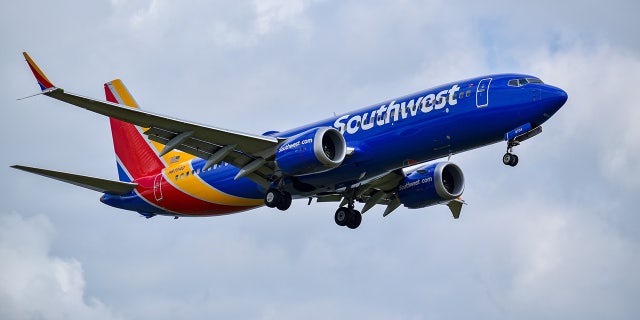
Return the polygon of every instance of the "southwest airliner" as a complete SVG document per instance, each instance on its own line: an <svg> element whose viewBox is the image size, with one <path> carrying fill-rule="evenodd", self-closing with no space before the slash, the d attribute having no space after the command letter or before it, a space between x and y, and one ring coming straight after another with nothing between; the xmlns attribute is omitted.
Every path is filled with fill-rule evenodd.
<svg viewBox="0 0 640 320"><path fill-rule="evenodd" d="M456 219L460 216L465 180L461 168L448 160L432 161L501 141L506 142L506 152L501 159L505 165L516 166L519 160L513 152L514 147L541 132L541 126L564 105L568 97L562 89L544 83L538 77L522 74L496 74L461 80L379 103L285 131L271 131L261 134L249 134L177 119L141 110L120 79L104 83L106 101L81 96L56 87L25 51L24 56L41 89L41 94L109 117L118 170L119 181L19 165L15 168L101 192L101 202L117 208L134 211L148 218L158 215L173 216L214 216L240 212L263 206L287 211L293 198L339 203L333 219L337 225L355 229L361 224L362 214L376 205L385 206L383 216L387 215L402 205L413 210L439 204L447 205ZM362 204L361 210L356 210L356 204Z"/></svg>

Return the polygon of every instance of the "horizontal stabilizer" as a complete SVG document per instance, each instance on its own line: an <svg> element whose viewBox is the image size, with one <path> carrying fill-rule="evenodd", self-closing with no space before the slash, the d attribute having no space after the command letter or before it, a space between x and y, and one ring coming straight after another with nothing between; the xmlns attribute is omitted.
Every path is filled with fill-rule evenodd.
<svg viewBox="0 0 640 320"><path fill-rule="evenodd" d="M131 192L138 185L135 183L130 183L92 177L56 171L30 167L18 165L14 165L13 168L36 174L75 185L104 193L119 195L125 194Z"/></svg>

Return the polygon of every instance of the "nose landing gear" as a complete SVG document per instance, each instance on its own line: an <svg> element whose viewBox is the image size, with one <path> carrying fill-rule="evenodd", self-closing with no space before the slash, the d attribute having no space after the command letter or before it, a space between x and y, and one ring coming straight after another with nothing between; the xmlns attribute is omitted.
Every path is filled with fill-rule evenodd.
<svg viewBox="0 0 640 320"><path fill-rule="evenodd" d="M508 166L514 167L518 164L519 160L518 156L512 153L512 148L520 144L520 142L515 140L516 139L511 139L507 141L507 151L504 155L502 160L505 165L510 165Z"/></svg>
<svg viewBox="0 0 640 320"><path fill-rule="evenodd" d="M512 149L517 146L522 142L531 138L537 135L542 132L542 127L538 126L531 129L532 125L528 123L513 130L505 135L505 140L507 140L507 151L503 157L503 163L512 167L515 167L518 163L518 156L512 153Z"/></svg>

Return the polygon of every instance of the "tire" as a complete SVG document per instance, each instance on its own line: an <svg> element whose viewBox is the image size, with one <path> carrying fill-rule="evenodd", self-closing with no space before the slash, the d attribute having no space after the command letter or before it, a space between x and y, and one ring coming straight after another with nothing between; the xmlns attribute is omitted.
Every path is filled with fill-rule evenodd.
<svg viewBox="0 0 640 320"><path fill-rule="evenodd" d="M362 215L359 211L355 210L350 210L350 213L349 218L347 223L347 227L351 229L355 229L359 227L361 223L362 219Z"/></svg>
<svg viewBox="0 0 640 320"><path fill-rule="evenodd" d="M265 193L264 200L265 204L267 207L274 208L279 205L283 197L281 193L278 190L274 189L270 189Z"/></svg>
<svg viewBox="0 0 640 320"><path fill-rule="evenodd" d="M513 153L511 161L509 165L513 167L514 167L518 164L519 160L518 156L514 154Z"/></svg>
<svg viewBox="0 0 640 320"><path fill-rule="evenodd" d="M505 153L502 160L503 160L503 164L507 165L511 165L512 159L513 159L513 155L510 153Z"/></svg>
<svg viewBox="0 0 640 320"><path fill-rule="evenodd" d="M350 211L349 209L344 207L339 207L341 208L338 208L334 216L334 220L337 225L340 226L346 226L350 216Z"/></svg>
<svg viewBox="0 0 640 320"><path fill-rule="evenodd" d="M280 200L276 206L279 210L284 211L288 209L291 206L292 200L291 194L287 192L281 192L280 195Z"/></svg>

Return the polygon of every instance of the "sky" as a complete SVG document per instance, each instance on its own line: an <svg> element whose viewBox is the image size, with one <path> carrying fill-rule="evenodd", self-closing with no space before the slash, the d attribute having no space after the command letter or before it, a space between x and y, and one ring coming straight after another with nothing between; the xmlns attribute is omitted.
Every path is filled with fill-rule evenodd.
<svg viewBox="0 0 640 320"><path fill-rule="evenodd" d="M173 319L177 318L258 319L353 319L513 318L526 319L637 319L640 314L640 218L636 204L640 191L640 108L634 94L640 69L639 1L394 1L348 1L308 0L214 1L122 0L100 1L2 1L0 45L0 146L0 319ZM415 210L402 208L383 219L383 206L368 211L357 231L339 227L332 221L337 204L296 201L286 213L266 208L223 217L174 219L166 217L145 218L100 204L98 193L8 168L20 164L114 179L117 175L107 118L41 96L17 101L39 90L20 52L27 50L56 85L74 93L102 99L104 82L120 77L145 110L215 126L258 134L271 130L283 130L450 81L493 73L512 72L532 74L569 92L569 101L543 128L543 133L515 148L521 162L514 169L501 163L506 146L501 143L457 155L450 159L462 168L466 177L465 206L459 220L454 220L445 205Z"/></svg>

